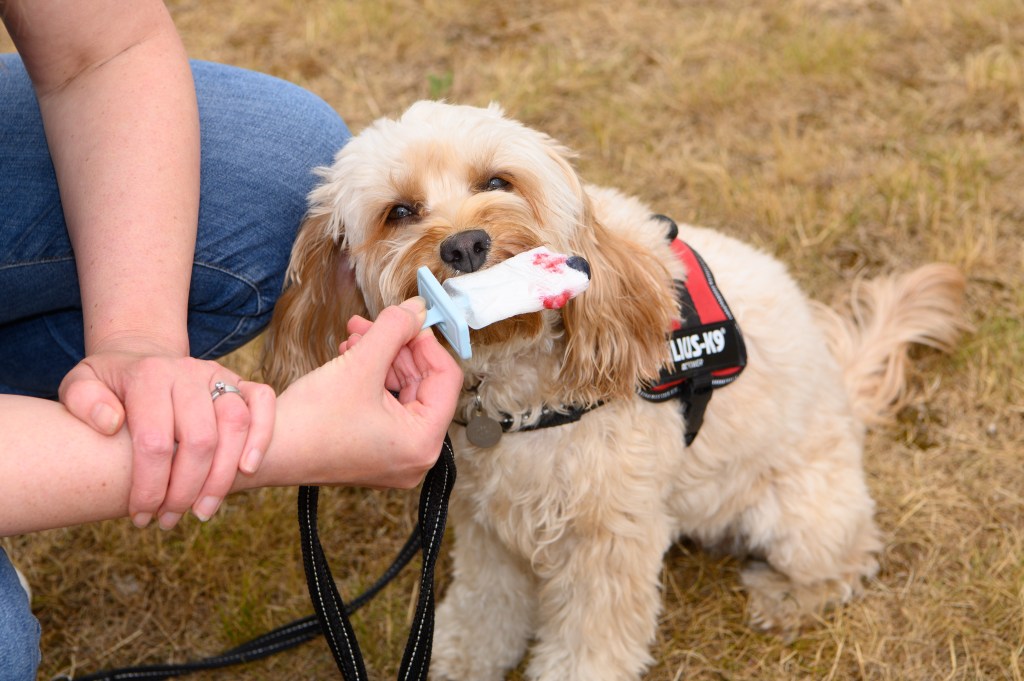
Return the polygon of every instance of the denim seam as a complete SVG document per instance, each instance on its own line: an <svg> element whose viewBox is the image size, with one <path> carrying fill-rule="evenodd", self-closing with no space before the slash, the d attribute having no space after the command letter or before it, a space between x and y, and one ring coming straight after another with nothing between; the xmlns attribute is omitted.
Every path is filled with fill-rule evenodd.
<svg viewBox="0 0 1024 681"><path fill-rule="evenodd" d="M66 342L58 329L54 328L51 316L44 316L42 320L56 345L67 354L69 358L76 359L79 357L79 350Z"/></svg>
<svg viewBox="0 0 1024 681"><path fill-rule="evenodd" d="M247 320L255 319L265 314L263 298L256 283L230 270L211 264L197 261L193 263L194 267L200 267L214 271L240 282L251 289L255 297L257 304L255 314L239 315L239 320L231 331L223 336L217 343L199 357L201 359L215 358L220 356L219 349L240 335Z"/></svg>
<svg viewBox="0 0 1024 681"><path fill-rule="evenodd" d="M236 337L240 335L244 320L244 318L239 320L235 327L211 348L197 357L200 359L213 359L222 356L218 349L231 341Z"/></svg>
<svg viewBox="0 0 1024 681"><path fill-rule="evenodd" d="M0 264L0 271L18 268L21 267L51 264L69 262L69 261L74 262L75 258L72 256L63 256L57 257L30 261L19 261L14 263L4 264Z"/></svg>
<svg viewBox="0 0 1024 681"><path fill-rule="evenodd" d="M221 273L242 283L253 291L257 301L257 310L253 316L258 316L265 313L263 299L260 293L257 283L228 269L213 264L197 261L193 263L193 267L200 267Z"/></svg>

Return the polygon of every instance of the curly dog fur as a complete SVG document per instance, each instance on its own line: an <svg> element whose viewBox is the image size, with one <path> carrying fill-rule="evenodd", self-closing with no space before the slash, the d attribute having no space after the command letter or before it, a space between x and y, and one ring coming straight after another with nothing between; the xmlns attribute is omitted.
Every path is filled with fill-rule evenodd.
<svg viewBox="0 0 1024 681"><path fill-rule="evenodd" d="M473 358L463 362L466 388L451 430L460 471L450 510L455 531L454 578L438 610L432 673L438 679L484 681L503 678L530 650L527 678L550 681L637 679L648 665L660 607L660 572L663 555L678 536L734 551L750 560L742 575L753 626L791 633L835 603L847 601L876 570L881 541L861 462L865 426L891 416L905 397L909 344L921 343L948 351L958 336L964 279L951 265L929 264L902 275L861 282L843 313L809 301L778 260L719 232L682 224L679 235L708 262L744 334L749 364L739 380L714 394L697 439L687 448L679 404L646 402L636 396L635 387L656 377L667 358L665 333L679 314L672 282L688 275L670 250L663 223L642 203L615 190L585 185L575 171L571 152L546 135L507 118L501 110L420 101L397 120L379 120L345 146L310 197L311 209L294 250L287 289L277 309L267 344L266 375L278 388L332 357L350 314L374 315L385 306L416 295L415 269L426 264L441 281L462 273L442 261L439 245L452 234L481 229L490 237L484 268L537 245L584 256L591 265L592 288L563 308L514 317L473 333ZM512 414L516 427L536 422L542 409L601 404L573 424L508 433L491 449L469 444L461 425L478 410L494 418Z"/></svg>

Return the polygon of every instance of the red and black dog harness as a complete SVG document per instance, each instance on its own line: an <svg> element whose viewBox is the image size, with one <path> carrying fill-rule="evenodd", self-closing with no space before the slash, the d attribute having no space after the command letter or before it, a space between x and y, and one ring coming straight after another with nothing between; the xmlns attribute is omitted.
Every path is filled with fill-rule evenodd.
<svg viewBox="0 0 1024 681"><path fill-rule="evenodd" d="M672 365L662 370L656 384L638 388L637 393L646 400L659 402L675 399L681 400L686 426L686 445L692 444L702 424L705 411L714 390L729 384L739 376L746 364L746 349L739 327L718 287L710 270L700 255L678 237L678 227L670 218L659 215L655 217L668 223L671 247L687 269L687 281L675 281L680 308L680 320L667 337Z"/></svg>

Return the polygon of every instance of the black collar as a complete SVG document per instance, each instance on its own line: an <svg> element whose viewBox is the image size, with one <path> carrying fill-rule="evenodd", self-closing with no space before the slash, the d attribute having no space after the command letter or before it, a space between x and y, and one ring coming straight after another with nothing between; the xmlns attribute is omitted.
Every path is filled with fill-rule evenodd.
<svg viewBox="0 0 1024 681"><path fill-rule="evenodd" d="M513 415L502 413L500 419L497 421L501 428L502 432L520 432L536 430L544 428L561 426L579 421L586 413L604 404L603 400L587 406L569 405L564 405L555 410L546 406L542 407L540 418L535 423L515 427L516 419ZM531 416L528 411L519 419L520 423ZM460 425L466 426L467 422L455 419L454 422Z"/></svg>
<svg viewBox="0 0 1024 681"><path fill-rule="evenodd" d="M527 431L559 426L579 421L583 415L603 404L603 401L587 406L563 406L556 410L546 406L542 407L540 418L536 423L529 425L522 425L514 430L519 431ZM503 414L499 422L503 432L511 432L516 421L512 415ZM522 421L529 417L529 413L526 413Z"/></svg>

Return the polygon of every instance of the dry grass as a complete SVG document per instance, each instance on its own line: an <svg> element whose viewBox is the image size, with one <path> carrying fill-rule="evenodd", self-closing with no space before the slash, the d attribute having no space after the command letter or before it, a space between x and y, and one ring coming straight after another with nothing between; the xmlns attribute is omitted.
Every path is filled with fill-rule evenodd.
<svg viewBox="0 0 1024 681"><path fill-rule="evenodd" d="M588 179L621 187L678 219L711 225L756 243L784 259L807 288L827 300L861 274L885 272L936 259L957 263L969 274L969 314L977 330L950 359L922 353L917 402L894 427L870 436L866 462L888 544L881 574L862 598L789 645L744 628L736 564L681 546L670 552L664 572L665 606L650 679L836 679L1024 679L1024 401L1024 120L1024 2L1020 0L653 0L644 4L534 0L495 4L458 0L256 0L244 3L173 1L170 5L192 55L263 70L308 86L343 113L353 130L426 96L477 104L499 100L511 114L579 149L581 170ZM290 490L237 497L206 527L191 519L171 533L132 530L126 521L52 532L6 542L37 588L36 609L45 629L44 679L53 673L211 653L308 612ZM323 530L345 593L352 595L380 572L408 531L412 496L337 489L322 501ZM408 625L412 579L406 578L372 605L356 622L375 679L393 677ZM259 680L336 678L327 648L318 641L277 659L214 677ZM251 368L251 352L234 359Z"/></svg>

